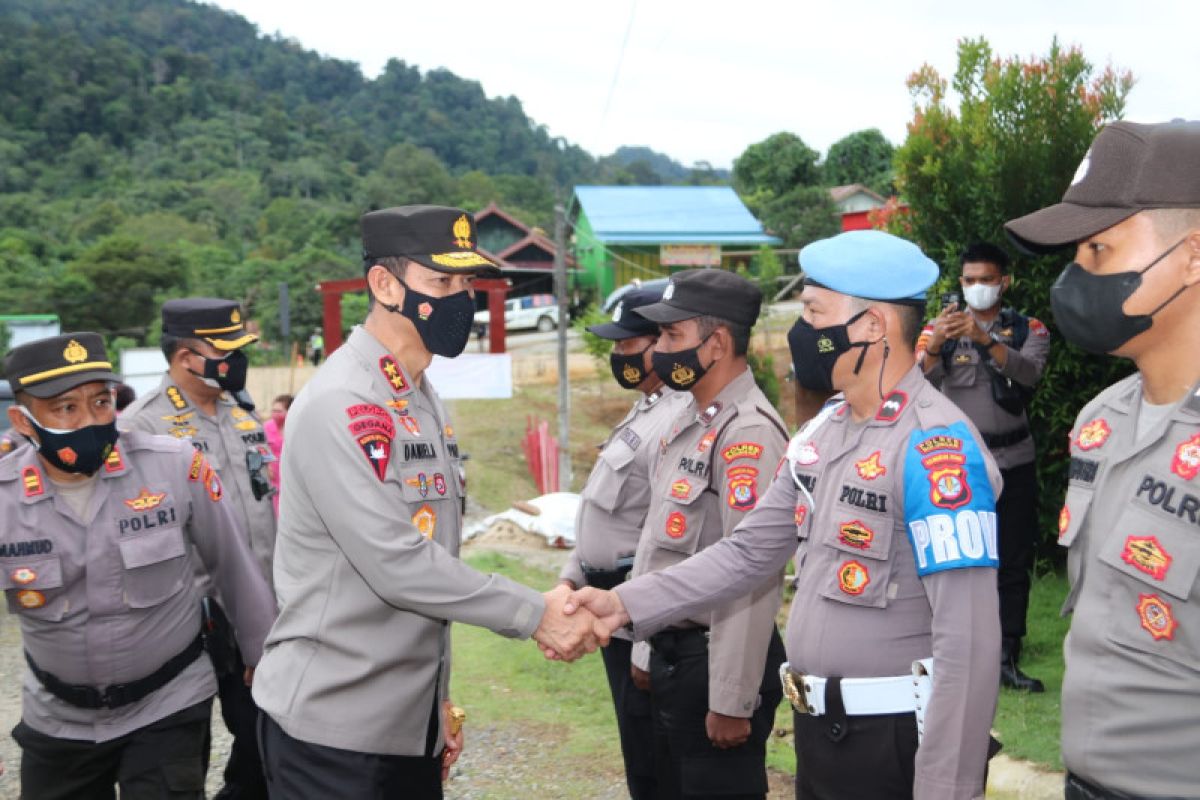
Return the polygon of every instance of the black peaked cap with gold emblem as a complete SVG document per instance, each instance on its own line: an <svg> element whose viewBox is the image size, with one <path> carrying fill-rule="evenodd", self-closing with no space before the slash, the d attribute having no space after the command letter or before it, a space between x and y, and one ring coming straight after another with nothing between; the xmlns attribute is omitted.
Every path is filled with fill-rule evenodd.
<svg viewBox="0 0 1200 800"><path fill-rule="evenodd" d="M257 340L257 336L246 331L242 312L237 301L214 298L182 298L167 301L162 308L162 330L164 334L181 338L200 339L208 342L220 351L229 351L238 349Z"/></svg>
<svg viewBox="0 0 1200 800"><path fill-rule="evenodd" d="M478 252L477 234L473 215L458 208L427 205L409 205L368 212L361 219L364 258L369 269L372 259L388 257L404 257L436 271L451 274L499 275L499 270L496 264Z"/></svg>
<svg viewBox="0 0 1200 800"><path fill-rule="evenodd" d="M89 331L64 334L27 343L11 350L5 358L4 375L15 392L24 392L41 399L55 397L83 384L96 381L117 382L121 379L114 373L101 336Z"/></svg>

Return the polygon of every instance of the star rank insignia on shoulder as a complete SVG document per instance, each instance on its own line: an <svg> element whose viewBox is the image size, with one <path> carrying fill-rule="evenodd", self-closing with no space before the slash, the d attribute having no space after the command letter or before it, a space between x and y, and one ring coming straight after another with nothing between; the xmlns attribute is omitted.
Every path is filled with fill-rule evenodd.
<svg viewBox="0 0 1200 800"><path fill-rule="evenodd" d="M699 423L706 426L710 424L712 421L722 409L722 403L715 401L698 414L696 418Z"/></svg>
<svg viewBox="0 0 1200 800"><path fill-rule="evenodd" d="M179 389L173 385L169 385L166 389L166 394L173 407L180 410L187 408L188 404Z"/></svg>
<svg viewBox="0 0 1200 800"><path fill-rule="evenodd" d="M410 387L400 367L392 355L384 355L379 360L379 366L381 371L393 390L398 394L406 393L410 391Z"/></svg>

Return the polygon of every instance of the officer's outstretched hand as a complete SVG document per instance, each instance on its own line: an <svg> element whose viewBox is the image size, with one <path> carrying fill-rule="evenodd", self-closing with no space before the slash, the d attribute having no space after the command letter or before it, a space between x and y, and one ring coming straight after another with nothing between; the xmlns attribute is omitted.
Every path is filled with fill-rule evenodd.
<svg viewBox="0 0 1200 800"><path fill-rule="evenodd" d="M609 639L608 635L598 635L593 615L586 611L569 616L564 610L564 606L571 593L567 586L561 584L544 594L546 606L542 619L533 635L547 657L558 660L573 661L607 643Z"/></svg>
<svg viewBox="0 0 1200 800"><path fill-rule="evenodd" d="M449 775L450 770L461 754L464 744L464 733L461 725L453 735L450 730L454 727L450 723L450 715L453 704L447 699L443 705L443 726L445 747L442 756L442 782L446 781Z"/></svg>
<svg viewBox="0 0 1200 800"><path fill-rule="evenodd" d="M727 716L710 710L706 716L706 733L713 745L719 749L726 749L739 746L747 741L751 732L750 719L744 718Z"/></svg>
<svg viewBox="0 0 1200 800"><path fill-rule="evenodd" d="M591 587L585 587L571 593L564 609L565 614L574 614L581 610L585 610L595 617L594 628L597 637L606 643L615 631L630 622L630 618L618 594L609 590L602 590Z"/></svg>

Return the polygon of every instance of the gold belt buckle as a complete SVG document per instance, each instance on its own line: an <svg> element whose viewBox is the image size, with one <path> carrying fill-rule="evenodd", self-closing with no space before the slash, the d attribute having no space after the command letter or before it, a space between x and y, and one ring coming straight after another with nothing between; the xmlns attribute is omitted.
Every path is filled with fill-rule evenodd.
<svg viewBox="0 0 1200 800"><path fill-rule="evenodd" d="M783 692L796 712L802 714L812 714L814 709L807 703L802 675L792 671L788 662L784 662L780 667L779 671Z"/></svg>

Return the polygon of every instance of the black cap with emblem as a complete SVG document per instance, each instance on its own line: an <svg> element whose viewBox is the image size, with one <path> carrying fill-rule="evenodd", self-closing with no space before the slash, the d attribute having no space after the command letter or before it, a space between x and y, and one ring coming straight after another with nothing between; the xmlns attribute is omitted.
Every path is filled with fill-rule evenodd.
<svg viewBox="0 0 1200 800"><path fill-rule="evenodd" d="M659 302L662 296L662 290L637 288L624 293L614 308L612 318L610 322L587 327L588 332L605 339L620 340L649 335L656 336L660 332L657 324L632 311Z"/></svg>
<svg viewBox="0 0 1200 800"><path fill-rule="evenodd" d="M24 392L41 399L57 396L83 384L96 381L115 382L121 380L113 371L107 356L103 340L97 333L77 332L46 338L19 346L10 351L5 358L4 375L15 392Z"/></svg>
<svg viewBox="0 0 1200 800"><path fill-rule="evenodd" d="M182 298L167 301L162 308L162 330L164 334L180 338L201 339L208 342L221 351L236 350L258 340L257 336L246 331L241 310L237 302L218 298Z"/></svg>
<svg viewBox="0 0 1200 800"><path fill-rule="evenodd" d="M477 235L473 216L458 208L427 205L409 205L368 212L361 219L364 261L368 270L375 259L387 257L404 257L436 271L452 274L477 274L499 275L499 269L492 261L478 252Z"/></svg>
<svg viewBox="0 0 1200 800"><path fill-rule="evenodd" d="M761 310L762 294L757 286L745 278L721 269L693 269L679 272L672 275L660 302L636 309L635 313L659 324L673 323L700 316L710 316L747 327L753 327Z"/></svg>

